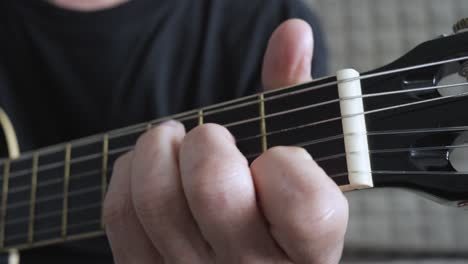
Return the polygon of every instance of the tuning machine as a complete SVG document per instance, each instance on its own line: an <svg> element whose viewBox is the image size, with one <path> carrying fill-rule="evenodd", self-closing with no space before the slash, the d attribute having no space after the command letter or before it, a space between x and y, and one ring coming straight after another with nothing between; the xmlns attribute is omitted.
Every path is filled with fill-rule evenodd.
<svg viewBox="0 0 468 264"><path fill-rule="evenodd" d="M442 86L447 85L452 85L465 83L468 79L468 60L464 60L466 61L461 61L449 63L442 66L439 71L437 78L438 79L437 84ZM457 87L438 89L439 94L442 96L451 96L468 92L468 87L461 85ZM454 34L458 34L464 32L468 32L468 18L463 18L453 25L453 30Z"/></svg>
<svg viewBox="0 0 468 264"><path fill-rule="evenodd" d="M464 208L462 209L468 210L468 201L461 201L463 202L459 202L458 205L459 208Z"/></svg>
<svg viewBox="0 0 468 264"><path fill-rule="evenodd" d="M463 18L453 25L453 29L454 33L459 33L468 30L468 18Z"/></svg>
<svg viewBox="0 0 468 264"><path fill-rule="evenodd" d="M465 18L458 21L458 22L453 25L453 31L455 34L468 31L468 18ZM459 73L459 75L467 79L468 82L468 61L466 61L462 63Z"/></svg>

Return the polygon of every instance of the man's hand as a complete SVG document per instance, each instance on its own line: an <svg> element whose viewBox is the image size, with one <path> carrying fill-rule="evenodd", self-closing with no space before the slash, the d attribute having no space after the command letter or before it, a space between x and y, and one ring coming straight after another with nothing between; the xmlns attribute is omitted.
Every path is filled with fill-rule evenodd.
<svg viewBox="0 0 468 264"><path fill-rule="evenodd" d="M249 166L245 158L236 147L234 138L226 129L218 125L210 124L199 126L186 134L183 125L171 120L151 130L139 138L134 151L126 154L117 160L105 203L104 215L107 233L116 263L172 263L314 263L327 264L338 263L342 250L348 215L347 202L339 189L304 149L292 147L275 147L265 152ZM263 80L266 90L309 81L313 44L311 28L304 22L299 20L289 20L279 27L271 38L264 62Z"/></svg>

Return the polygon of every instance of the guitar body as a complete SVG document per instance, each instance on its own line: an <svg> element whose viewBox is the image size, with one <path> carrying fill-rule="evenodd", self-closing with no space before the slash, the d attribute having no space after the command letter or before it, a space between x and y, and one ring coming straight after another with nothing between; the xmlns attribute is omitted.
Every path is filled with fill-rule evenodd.
<svg viewBox="0 0 468 264"><path fill-rule="evenodd" d="M14 250L11 251L6 253L4 253L0 254L0 264L18 264L20 263L19 252Z"/></svg>
<svg viewBox="0 0 468 264"><path fill-rule="evenodd" d="M13 126L10 119L1 107L0 109L0 125L3 131L5 144L2 146L7 148L7 152L10 159L17 159L20 155L19 146L16 134ZM0 254L0 264L19 264L20 262L19 252L13 249L6 252ZM4 206L2 203L2 213L0 221L2 228L4 225L4 212L3 210ZM4 230L0 230L0 232L4 233ZM3 194L2 199L3 201Z"/></svg>

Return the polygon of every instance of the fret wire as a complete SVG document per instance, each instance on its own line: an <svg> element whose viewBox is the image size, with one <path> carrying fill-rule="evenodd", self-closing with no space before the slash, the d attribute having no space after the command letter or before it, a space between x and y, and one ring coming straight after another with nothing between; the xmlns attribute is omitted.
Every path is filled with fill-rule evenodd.
<svg viewBox="0 0 468 264"><path fill-rule="evenodd" d="M330 82L315 86L312 84L330 77L330 76L321 78L311 82L302 84L296 86L306 86L302 89L297 91L291 91L298 93L311 91L338 84L339 83L359 80L363 80L380 76L423 68L430 67L447 63L465 60L468 56L445 60L412 66L369 74L363 75L359 77L343 80L339 82L338 81ZM204 108L206 110L213 109L238 102L245 101L259 95L256 94L208 106ZM193 110L157 119L150 123L156 123L171 119L175 119L180 116L186 116L191 114L195 111ZM84 142L93 140L100 139L102 135L95 135L82 139L78 139L70 142L77 145L87 144ZM112 135L125 132L132 129L141 127L140 123L135 125L123 128L112 131ZM58 145L46 147L38 150L44 153L51 150L57 151L63 147L63 143ZM264 94L272 94L286 90L292 87L285 87L280 89L264 92ZM286 96L290 93L284 93L286 94L275 95L270 97L281 96ZM24 153L21 158L32 155L30 153ZM434 89L438 89L435 85Z"/></svg>
<svg viewBox="0 0 468 264"><path fill-rule="evenodd" d="M450 148L450 149L459 148L464 148L468 147L468 144L459 144L461 145L447 146L440 146L420 147L416 149L419 150L436 150ZM369 152L374 153L389 153L393 150L397 152L405 151L410 150L415 148L406 148L408 149L400 148L396 148L394 149L386 149L372 150ZM99 190L99 188L95 188L91 187L93 188L88 188L84 190L76 191L75 190L74 194L77 193L83 194L90 191ZM441 174L448 173L452 173L450 172L444 172L438 171L436 172L407 172L415 174L420 173L437 173ZM330 178L334 178L336 177L345 175L347 173L344 173L340 174L336 174L330 175ZM331 157L330 155L329 157L324 157L316 159L319 160L325 159ZM70 210L70 211L77 210L81 210L80 207L79 208L75 208ZM458 174L466 174L466 172L461 172ZM381 173L378 171L373 171L373 172L377 173ZM353 153L355 152L351 152L349 153ZM11 224L13 223L9 223L7 224ZM98 204L95 205L98 206ZM341 155L343 154L338 154Z"/></svg>
<svg viewBox="0 0 468 264"><path fill-rule="evenodd" d="M68 195L69 187L70 169L71 149L71 145L69 142L66 146L65 153L65 159L64 180L63 201L63 213L62 218L61 235L64 239L65 238L67 234L68 214Z"/></svg>
<svg viewBox="0 0 468 264"><path fill-rule="evenodd" d="M352 115L348 115L340 117L333 118L310 123L299 127L307 127L319 125L321 124L340 120L345 117L350 117L360 115L364 115L376 113L404 107L412 106L421 104L454 98L457 98L468 95L468 93L462 93L464 94L449 96L441 97L430 99L423 100L410 103L403 104L382 108L375 109L368 111ZM259 118L250 118L252 119L247 119L243 121L236 122L224 125L225 127L229 127L237 125L243 123L259 120ZM279 112L265 116L265 118L273 117L282 114L289 113L297 111L297 109L292 110ZM133 146L123 148L122 149L129 150L133 148ZM121 149L116 150L109 151L110 154L117 151L120 151ZM304 107L299 108L303 109Z"/></svg>
<svg viewBox="0 0 468 264"><path fill-rule="evenodd" d="M147 131L151 130L152 126L152 125L150 121L146 126L146 131ZM106 135L108 139L108 135L109 134L105 134L104 137L106 137Z"/></svg>
<svg viewBox="0 0 468 264"><path fill-rule="evenodd" d="M1 209L0 230L0 248L3 248L5 244L5 235L6 231L5 226L7 210L8 192L9 178L10 170L10 166L11 160L7 159L4 164L3 180L2 193L2 205Z"/></svg>
<svg viewBox="0 0 468 264"><path fill-rule="evenodd" d="M78 223L68 225L68 228L75 228L79 227L88 226L92 225L97 224L101 221L99 220L91 220L89 221ZM37 236L38 235L42 235L51 233L55 233L55 232L60 230L61 228L56 226L52 226L54 227L45 228L39 231L36 231ZM27 236L28 235L20 234L16 234L10 237L9 238L9 239L14 240L23 238Z"/></svg>
<svg viewBox="0 0 468 264"><path fill-rule="evenodd" d="M458 99L463 98L468 96L468 92L460 94L421 100L419 101L408 103L373 109L371 110L358 113L345 115L327 119L309 123L298 127L309 127L341 120L347 118L362 115L369 115L402 108L424 104L429 103L437 102L450 99ZM305 107L295 108L295 109L278 112L264 116L267 118L278 116L285 114L293 113L300 110L306 109L309 107ZM257 117L235 122L224 125L226 128L231 127L255 121L260 120L260 117Z"/></svg>
<svg viewBox="0 0 468 264"><path fill-rule="evenodd" d="M93 203L95 204L90 204L85 206L75 207L71 207L67 210L69 214L97 208L101 208L102 204L100 203ZM62 215L62 211L61 209L59 210L45 213L41 214L36 217L35 216L35 220L39 220L46 219L52 217L60 216ZM29 221L29 217L18 217L20 218L16 218L12 221L7 222L7 226L12 226L28 222Z"/></svg>
<svg viewBox="0 0 468 264"><path fill-rule="evenodd" d="M102 153L97 153L93 154L77 158L70 159L70 165L74 165L73 164L87 161L102 157ZM38 167L38 172L43 172L49 170L58 168L64 165L64 162L56 162ZM111 155L117 154L122 152L122 153L130 150L134 147L132 144L131 146L123 147L111 150L109 150L108 154ZM27 169L15 172L10 175L10 178L14 178L19 177L26 176L32 172L31 170Z"/></svg>
<svg viewBox="0 0 468 264"><path fill-rule="evenodd" d="M401 91L393 91L381 93L363 95L362 97L373 97L381 95L387 95L404 92L414 91L422 89L434 89L442 87L445 88L451 88L451 87L467 85L467 83L458 83L460 84L446 85L440 86L419 88L413 89L408 89ZM313 106L319 106L328 104L342 100L340 99L335 99L330 101L318 103L311 106L306 106L294 109L294 111L298 111L302 110L307 109ZM259 118L251 118L251 119L233 123L227 124L224 126L229 127L242 124L247 122L251 122L261 119ZM292 111L287 111L285 112L281 112L272 114L264 117L267 118L274 117L281 114L289 113ZM43 166L39 169L40 171L53 168L58 165L62 165L59 163L52 166ZM26 170L24 171L15 172L15 176L20 173L26 172L24 173L29 175L30 171ZM29 156L29 152L20 157L23 158ZM84 141L91 141L92 138L85 138ZM72 141L73 142L82 143L80 140ZM366 112L361 114L369 114L373 112ZM266 101L272 98L267 98L263 100ZM348 99L357 98L359 97L351 97ZM380 111L386 109L375 109ZM253 138L257 136L246 138L248 139ZM81 160L76 160L76 162L81 162ZM83 157L83 161L88 159L84 158ZM208 114L204 113L204 117ZM308 125L316 125L315 123ZM400 105L401 108L405 105ZM40 150L41 152L44 151L46 150ZM297 90L292 92L298 92ZM13 178L13 175L9 176ZM256 103L258 100L255 100ZM266 134L269 135L269 133ZM57 148L57 146L54 147ZM75 160L72 161L75 162Z"/></svg>
<svg viewBox="0 0 468 264"><path fill-rule="evenodd" d="M36 151L33 155L32 167L31 184L31 192L30 197L31 201L29 214L28 235L28 242L31 243L33 242L34 234L35 209L37 185L38 163L39 155Z"/></svg>
<svg viewBox="0 0 468 264"><path fill-rule="evenodd" d="M430 147L422 147L418 149L425 150L431 150L441 148L439 147L432 146ZM462 147L467 147L468 145L466 144L462 144L464 145L450 146L440 146L443 148L451 147L455 148ZM385 150L373 150L373 152L388 152L392 149L387 149ZM336 174L334 175L330 175L331 178L333 178L344 175L345 174ZM400 148L398 148L393 150L397 151L401 151L404 149ZM369 132L378 134L380 132ZM444 172L433 172L436 173L446 173ZM419 173L417 172L407 172L409 173ZM412 130L411 131L415 132L418 130ZM379 171L376 171L376 173L379 173ZM421 173L426 173L424 172L418 172ZM467 173L463 173L461 174L465 174ZM402 172L405 173L407 173L406 172Z"/></svg>
<svg viewBox="0 0 468 264"><path fill-rule="evenodd" d="M109 141L109 137L106 133L103 137L103 148L102 153L103 151L102 158L102 183L101 181L102 187L101 191L102 193L102 204L104 204L107 188L107 183L108 163L108 159ZM104 228L104 209L102 205L101 212L101 227ZM149 128L151 128L151 125L149 125Z"/></svg>
<svg viewBox="0 0 468 264"><path fill-rule="evenodd" d="M29 244L30 243L25 243L9 246L2 249L4 250L16 249L19 250L45 246L61 242L63 242L64 240L63 238L54 238L50 239L47 239ZM93 238L105 235L105 234L104 230L97 230L99 231L94 231L73 235L68 235L65 239L66 242L67 241L72 241L90 238Z"/></svg>
<svg viewBox="0 0 468 264"><path fill-rule="evenodd" d="M75 180L78 179L94 175L94 174L98 174L102 172L102 169L99 169L95 170L90 170L82 173L72 174L70 176L70 180L73 179ZM63 178L58 178L56 179L52 179L44 181L38 182L37 184L37 188L42 187L46 187L52 185L62 183L63 185ZM13 194L25 191L29 189L29 184L24 186L12 188L9 188L9 194Z"/></svg>
<svg viewBox="0 0 468 264"><path fill-rule="evenodd" d="M290 91L287 93L272 96L264 100L272 100L293 94L310 91L334 85L338 83L337 81L314 86L306 86L311 85L316 82L332 77L331 76L327 76L315 80L311 82L298 85L299 86L305 86L304 90ZM197 114L198 110L190 110L188 111L165 117L159 118L149 122L152 124L158 124L168 120L175 119L179 121L183 121L197 118ZM126 135L129 133L135 133L144 131L144 124L141 123L110 131L109 136L110 139ZM259 93L228 101L215 104L202 108L204 111L217 108L231 104L252 99L258 96ZM71 141L69 142L75 146L80 146L97 142L102 138L102 134L98 134L87 137ZM37 151L42 153L41 155L58 152L63 149L65 144L59 144L38 149ZM264 94L270 94L280 92L292 87L284 87L282 88L262 93ZM251 105L257 103L257 100L234 106L233 110L240 107ZM210 115L232 109L227 107L216 110L209 111ZM32 156L31 152L22 153L21 159ZM209 114L205 112L205 117ZM0 160L1 162L5 160Z"/></svg>
<svg viewBox="0 0 468 264"><path fill-rule="evenodd" d="M415 129L397 130L375 131L371 131L367 133L368 136L391 135L396 134L400 134L429 133L444 132L463 131L468 130L468 126L461 126L459 127L445 127L435 128ZM344 137L345 135L342 134L319 139L305 142L303 143L308 145L327 142L327 141L339 139ZM296 129L300 129L309 126L307 123L306 125L298 126L279 130L266 133L266 137L273 135L281 133L285 133ZM100 170L92 171L80 174L72 175L70 177L74 179L91 175L98 172ZM58 180L52 180L44 182L39 183L38 186L49 186L47 185L58 183L63 181L63 179ZM263 135L259 134L254 136L244 138L236 140L237 142L250 140L252 139L259 138ZM21 190L25 190L28 186L24 187L20 187L10 189L9 193L19 192L21 188ZM125 147L117 150L119 151L113 151L115 155L118 152L123 152L131 149L132 148ZM89 159L80 158L76 158L71 160L71 164L75 163L82 160L84 161ZM103 155L99 153L97 154L86 156L88 157L97 158ZM346 134L346 136L350 135L356 135L356 132L351 134ZM64 164L62 163L57 163L56 166ZM13 178L11 175L13 175L12 173L9 178ZM18 176L15 172L15 176ZM255 153L256 155L260 153Z"/></svg>
<svg viewBox="0 0 468 264"><path fill-rule="evenodd" d="M260 124L261 140L262 151L264 152L266 151L268 147L266 134L267 132L266 128L265 111L265 101L264 94L262 93L260 94L259 95L259 111L261 118Z"/></svg>
<svg viewBox="0 0 468 264"><path fill-rule="evenodd" d="M69 168L69 163L68 166Z"/></svg>
<svg viewBox="0 0 468 264"><path fill-rule="evenodd" d="M393 107L389 107L381 109L377 109L370 111L362 113L363 114L371 114L377 112L379 112L398 107L403 107L405 106L418 104L437 100L447 99L447 97L441 97L443 98L439 98L428 100L418 101L413 103L400 105ZM333 119L323 120L318 122L314 122L304 125L295 127L291 129L286 129L277 131L280 133L299 128L303 128L311 126L314 126L323 123L342 119L340 118L335 118ZM123 150L129 150L133 147L131 145L130 147L126 147L121 149L109 151L111 153ZM271 135L277 133L275 132L271 132L267 133L267 135ZM43 170L42 166L39 170ZM84 158L79 158L84 160L86 159ZM63 163L59 163L55 165L62 164ZM98 157L101 154L97 154Z"/></svg>
<svg viewBox="0 0 468 264"><path fill-rule="evenodd" d="M68 193L68 197L72 197L81 195L96 191L102 192L101 191L101 186L96 186L92 187L86 188L71 192ZM36 200L36 204L52 201L60 199L61 200L65 199L64 198L63 193L59 193L61 194L56 194L48 196L45 198L37 198ZM27 206L29 205L29 201L23 201L15 203L14 203L9 206L9 209L15 209ZM63 207L62 210L63 212Z"/></svg>
<svg viewBox="0 0 468 264"><path fill-rule="evenodd" d="M204 122L204 110L202 109L201 108L198 112L198 125L202 125Z"/></svg>

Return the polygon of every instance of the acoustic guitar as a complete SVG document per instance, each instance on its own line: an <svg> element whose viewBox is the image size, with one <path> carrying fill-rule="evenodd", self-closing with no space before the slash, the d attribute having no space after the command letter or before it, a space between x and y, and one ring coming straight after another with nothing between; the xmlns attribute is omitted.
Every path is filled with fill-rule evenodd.
<svg viewBox="0 0 468 264"><path fill-rule="evenodd" d="M423 43L396 61L378 69L360 74L354 69L339 70L335 76L327 77L292 87L261 93L128 127L20 154L14 129L6 113L0 110L0 122L5 135L9 156L0 160L0 249L4 254L3 263L19 263L19 250L99 236L103 236L102 206L112 171L113 163L118 156L132 149L138 137L148 129L168 119L180 120L188 130L204 123L218 123L228 128L235 137L237 145L250 162L270 147L281 145L305 147L320 165L344 192L374 188L393 187L404 188L424 194L439 202L459 207L468 207L468 19L463 19L454 26L454 33Z"/></svg>

